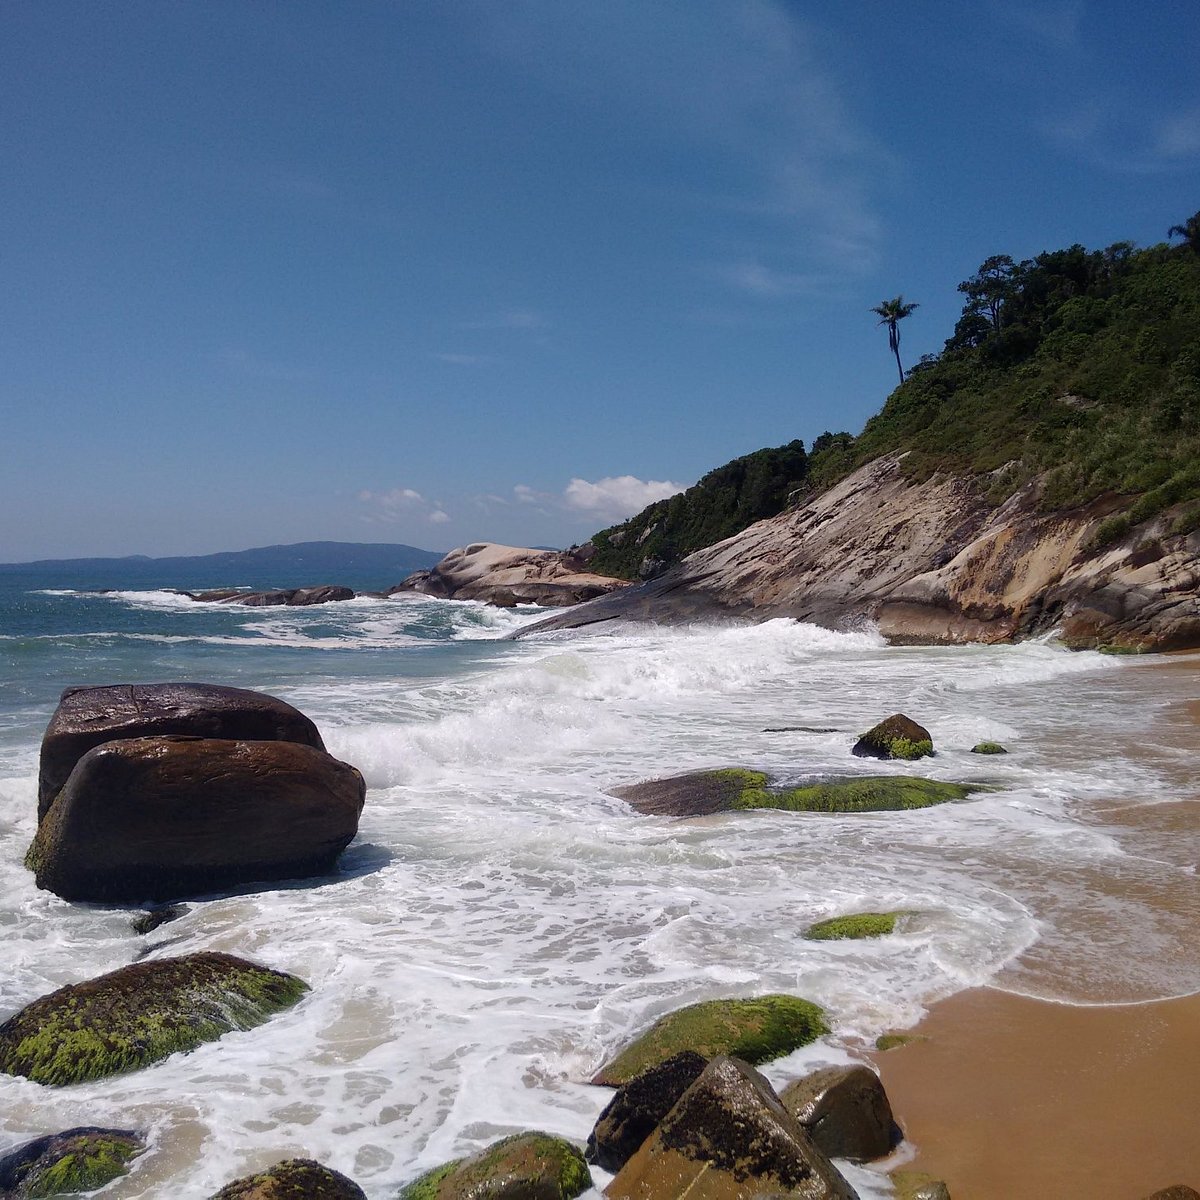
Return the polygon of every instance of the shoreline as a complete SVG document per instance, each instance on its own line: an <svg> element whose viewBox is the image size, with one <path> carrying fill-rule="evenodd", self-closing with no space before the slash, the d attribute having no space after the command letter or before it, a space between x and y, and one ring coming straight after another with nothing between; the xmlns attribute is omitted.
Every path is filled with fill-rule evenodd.
<svg viewBox="0 0 1200 1200"><path fill-rule="evenodd" d="M954 1200L1039 1200L1085 1196L1090 1200L1140 1200L1175 1183L1200 1189L1200 1146L1195 1117L1200 1102L1200 976L1193 991L1169 997L1122 1002L1095 995L1062 1000L1038 998L1004 986L1020 977L1006 967L990 985L968 989L932 1004L907 1045L867 1056L879 1071L912 1156L896 1168L944 1179ZM1200 847L1200 783L1189 760L1187 797L1170 800L1159 811L1097 805L1100 818L1175 838L1179 847ZM1200 935L1200 885L1162 902ZM1200 698L1171 707L1187 716L1179 729L1192 756L1200 749ZM1200 661L1193 655L1147 666L1177 676L1184 669L1200 677Z"/></svg>

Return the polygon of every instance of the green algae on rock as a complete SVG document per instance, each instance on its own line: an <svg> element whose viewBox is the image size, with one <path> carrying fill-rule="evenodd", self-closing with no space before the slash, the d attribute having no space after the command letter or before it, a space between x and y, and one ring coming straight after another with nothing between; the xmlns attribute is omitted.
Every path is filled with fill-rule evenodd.
<svg viewBox="0 0 1200 1200"><path fill-rule="evenodd" d="M25 1006L0 1027L0 1071L45 1084L60 1086L135 1070L179 1052L190 1051L233 1030L250 1030L298 1001L308 988L302 980L223 953L205 952L178 958L140 962L80 984L68 985Z"/></svg>
<svg viewBox="0 0 1200 1200"><path fill-rule="evenodd" d="M804 936L807 940L821 941L863 939L885 936L893 933L898 919L907 914L901 911L849 914L824 920L813 924L805 931Z"/></svg>
<svg viewBox="0 0 1200 1200"><path fill-rule="evenodd" d="M932 738L930 732L903 714L897 713L880 722L861 736L851 751L855 756L910 760L934 754Z"/></svg>
<svg viewBox="0 0 1200 1200"><path fill-rule="evenodd" d="M146 1149L143 1139L136 1132L92 1127L78 1127L37 1139L18 1148L0 1159L0 1195L7 1200L28 1200L93 1191L128 1172L130 1161Z"/></svg>
<svg viewBox="0 0 1200 1200"><path fill-rule="evenodd" d="M976 744L971 750L971 753L983 755L992 755L1007 754L1008 752L1004 746L999 743L992 741L984 741Z"/></svg>
<svg viewBox="0 0 1200 1200"><path fill-rule="evenodd" d="M619 1087L644 1071L687 1049L708 1058L728 1054L755 1065L775 1059L811 1042L828 1032L823 1010L808 1000L783 994L773 994L747 999L712 1000L694 1004L667 1014L601 1068L591 1080L592 1084Z"/></svg>
<svg viewBox="0 0 1200 1200"><path fill-rule="evenodd" d="M311 1159L293 1159L280 1162L263 1172L238 1179L224 1186L210 1200L366 1200L365 1194L359 1186L346 1176Z"/></svg>
<svg viewBox="0 0 1200 1200"><path fill-rule="evenodd" d="M887 1032L877 1037L875 1041L875 1047L878 1052L885 1052L908 1044L928 1040L924 1035L912 1034L897 1032Z"/></svg>
<svg viewBox="0 0 1200 1200"><path fill-rule="evenodd" d="M592 1186L591 1175L580 1149L564 1139L536 1131L513 1135L494 1143L473 1156L448 1162L420 1176L400 1192L398 1200L571 1200Z"/></svg>

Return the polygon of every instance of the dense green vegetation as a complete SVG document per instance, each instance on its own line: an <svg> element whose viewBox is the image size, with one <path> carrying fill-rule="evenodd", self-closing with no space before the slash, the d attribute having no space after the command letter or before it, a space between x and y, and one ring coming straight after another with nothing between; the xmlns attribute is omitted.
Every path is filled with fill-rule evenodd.
<svg viewBox="0 0 1200 1200"><path fill-rule="evenodd" d="M1018 263L1005 255L991 256L959 289L967 299L961 317L941 354L922 358L856 438L847 433L822 433L806 455L802 442L745 456L709 473L696 486L596 535L595 569L629 578L653 576L695 549L714 543L785 507L792 492L814 496L865 462L887 452L908 451L903 469L918 480L941 470L975 476L984 495L997 505L1039 476L1038 504L1043 511L1069 509L1108 496L1115 510L1099 531L1101 543L1121 536L1132 524L1172 508L1171 533L1200 528L1200 217L1199 213L1170 231L1185 241L1139 249L1126 242L1091 252L1079 244Z"/></svg>

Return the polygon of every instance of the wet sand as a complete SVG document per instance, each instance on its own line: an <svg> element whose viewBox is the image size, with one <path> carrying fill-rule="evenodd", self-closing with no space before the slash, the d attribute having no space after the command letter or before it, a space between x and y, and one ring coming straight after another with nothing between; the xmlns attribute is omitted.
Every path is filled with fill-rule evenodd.
<svg viewBox="0 0 1200 1200"><path fill-rule="evenodd" d="M916 1159L903 1167L946 1180L954 1200L1141 1200L1160 1188L1183 1182L1200 1191L1200 994L1136 1004L1066 1004L1030 998L993 987L968 990L935 1005L915 1032L928 1039L873 1056ZM1104 820L1153 831L1179 851L1178 865L1200 854L1200 803L1184 800L1151 810L1107 811ZM1188 886L1175 895L1165 888L1161 901L1194 930L1190 950L1200 938L1195 888ZM1200 749L1200 699L1178 705L1194 723L1181 740L1193 751ZM1195 656L1154 666L1179 680L1179 671L1191 671L1200 686L1200 662ZM1187 792L1200 799L1200 759L1189 759Z"/></svg>

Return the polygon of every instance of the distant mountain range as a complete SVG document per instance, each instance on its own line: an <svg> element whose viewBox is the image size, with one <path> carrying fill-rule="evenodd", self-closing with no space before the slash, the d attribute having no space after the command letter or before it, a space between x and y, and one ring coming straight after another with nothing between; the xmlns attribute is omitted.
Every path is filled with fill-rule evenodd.
<svg viewBox="0 0 1200 1200"><path fill-rule="evenodd" d="M32 562L0 564L0 573L35 573L81 586L122 588L133 585L188 588L210 586L292 587L330 583L358 587L386 587L415 571L432 567L444 554L403 544L327 542L305 542L194 556L49 559Z"/></svg>

